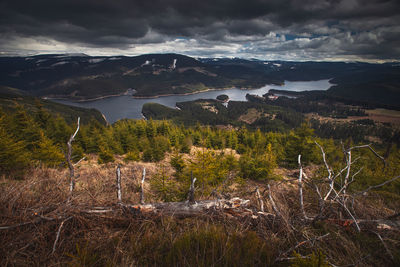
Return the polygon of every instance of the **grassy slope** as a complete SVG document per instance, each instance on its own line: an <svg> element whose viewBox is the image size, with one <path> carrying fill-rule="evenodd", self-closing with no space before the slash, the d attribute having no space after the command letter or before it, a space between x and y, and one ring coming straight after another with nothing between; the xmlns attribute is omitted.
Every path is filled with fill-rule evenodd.
<svg viewBox="0 0 400 267"><path fill-rule="evenodd" d="M182 218L154 215L139 215L123 209L104 214L89 214L81 211L94 206L114 206L116 202L116 193L114 188L116 163L100 166L96 162L96 158L89 157L89 161L82 162L76 169L79 176L71 206L65 205L65 201L68 197L68 171L64 169L34 169L21 181L0 180L0 225L8 225L35 220L42 215L48 218L70 218L60 227L62 219L31 224L0 232L3 241L0 246L1 257L0 262L1 266L14 265L22 266L43 265L63 266L67 265L80 266L151 266L155 265L184 266L191 264L198 266L220 265L225 266L288 266L291 261L284 258L292 257L292 249L305 256L320 250L325 254L328 260L336 265L393 266L400 259L398 243L400 237L396 231L378 230L395 257L395 261L391 260L385 248L374 233L369 231L357 233L352 226L340 225L333 221L321 221L314 225L306 224L296 218L300 213L298 203L296 180L292 183L270 182L275 202L283 216L302 231L293 231L281 219L273 217L245 218L240 219L230 216L209 215L197 217ZM123 203L139 203L139 180L143 166L147 171L147 179L145 185L145 196L147 204L159 200L147 181L160 169L159 164L143 163L126 163L121 167ZM388 216L400 204L398 198L386 203L379 195L373 195L359 200L357 211L364 217ZM232 184L224 189L226 193L251 200L250 208L257 211L259 207L254 192L256 185L265 194L266 183L247 182L243 184ZM265 210L268 214L276 214L264 194ZM327 238L303 244L294 249L300 242L328 234ZM312 197L305 192L305 200L309 206L313 206ZM52 251L58 230L60 235L53 255ZM281 168L280 174L296 175L293 171L289 172ZM167 173L171 170L166 160L162 165L167 165ZM309 175L311 169L305 169Z"/></svg>

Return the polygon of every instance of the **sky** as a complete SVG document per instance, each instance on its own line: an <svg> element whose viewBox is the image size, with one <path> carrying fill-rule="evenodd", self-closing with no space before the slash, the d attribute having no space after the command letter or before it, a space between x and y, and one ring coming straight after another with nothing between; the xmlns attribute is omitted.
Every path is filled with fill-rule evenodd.
<svg viewBox="0 0 400 267"><path fill-rule="evenodd" d="M362 61L373 62L400 61L400 0L204 0L4 0L0 0L0 55L30 55L50 53L83 53L94 56L126 55L131 56L149 53L178 53L196 57L235 57L268 60Z"/></svg>

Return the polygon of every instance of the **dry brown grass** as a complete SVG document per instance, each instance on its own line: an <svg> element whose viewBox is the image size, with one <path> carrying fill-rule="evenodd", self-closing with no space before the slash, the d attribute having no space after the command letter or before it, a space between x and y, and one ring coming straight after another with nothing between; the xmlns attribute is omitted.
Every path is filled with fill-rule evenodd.
<svg viewBox="0 0 400 267"><path fill-rule="evenodd" d="M377 230L371 226L358 233L352 225L344 225L339 221L331 220L337 212L333 205L329 219L309 223L301 219L296 182L271 182L271 193L281 216L276 215L269 201L265 183L249 181L235 188L234 195L251 200L251 208L256 216L239 217L222 213L216 213L187 218L178 218L149 214L133 213L116 205L115 171L117 163L123 163L120 157L115 164L98 165L95 156L91 157L75 169L79 176L71 203L67 204L68 194L68 173L66 169L35 168L30 171L23 180L10 180L3 178L0 183L0 226L13 225L26 222L31 223L0 231L1 242L0 247L0 266L150 266L158 265L181 266L287 266L294 247L302 242L309 240L294 250L305 256L319 249L327 256L328 261L337 265L352 264L358 266L393 266L400 257L400 230L378 230L382 237L396 260L391 260L385 248L373 232ZM148 179L157 171L157 163L125 163L121 168L122 175L123 201L129 203L139 203L139 182L143 167L146 167ZM398 211L399 201L388 201L376 194L371 194L367 197L357 198L354 212L361 218L370 219L384 218ZM307 212L311 215L317 213L317 199L313 191L305 187L305 200ZM265 215L257 215L258 205L254 192L256 185L260 188L265 205ZM84 211L98 206L112 207L114 211L102 214L92 214ZM156 201L157 197L146 183L146 202ZM64 221L54 254L52 251L60 225ZM293 172L284 174L289 178L297 175ZM313 240L328 233L330 235L320 240ZM305 171L311 176L312 168Z"/></svg>

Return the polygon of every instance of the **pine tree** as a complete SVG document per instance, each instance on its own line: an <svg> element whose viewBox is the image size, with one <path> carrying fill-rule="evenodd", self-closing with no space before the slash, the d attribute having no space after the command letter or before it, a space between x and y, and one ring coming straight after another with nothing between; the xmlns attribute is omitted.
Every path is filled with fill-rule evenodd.
<svg viewBox="0 0 400 267"><path fill-rule="evenodd" d="M47 166L54 167L60 164L64 161L64 155L62 154L60 149L54 145L52 141L45 136L43 132L41 132L39 141L37 143L37 147L35 147L32 156L33 159Z"/></svg>
<svg viewBox="0 0 400 267"><path fill-rule="evenodd" d="M25 149L26 145L24 141L18 141L10 134L6 130L4 123L3 117L0 117L0 174L10 175L17 177L21 176L26 168L30 165L30 153Z"/></svg>

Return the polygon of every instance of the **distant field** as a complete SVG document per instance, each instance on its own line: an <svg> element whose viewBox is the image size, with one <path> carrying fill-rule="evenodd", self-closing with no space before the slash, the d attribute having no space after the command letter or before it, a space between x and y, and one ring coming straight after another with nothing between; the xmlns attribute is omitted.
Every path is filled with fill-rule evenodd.
<svg viewBox="0 0 400 267"><path fill-rule="evenodd" d="M366 111L369 116L369 118L375 121L380 122L387 122L395 124L400 124L400 111L394 110L383 109L379 108L381 109L366 110Z"/></svg>
<svg viewBox="0 0 400 267"><path fill-rule="evenodd" d="M376 122L385 123L391 123L397 126L400 126L400 111L394 110L383 109L379 108L380 109L366 110L367 115L369 116L350 116L344 119L340 118L340 119L336 118L324 117L318 115L314 113L311 113L307 114L307 117L317 119L324 122L330 121L341 122L347 122L365 119L370 119Z"/></svg>

